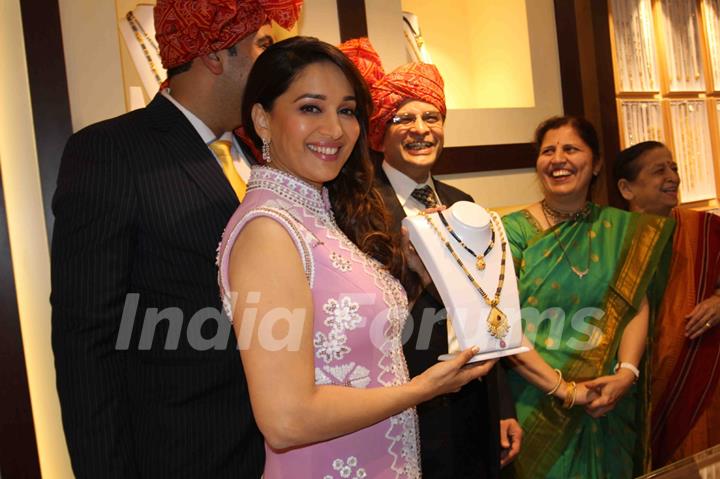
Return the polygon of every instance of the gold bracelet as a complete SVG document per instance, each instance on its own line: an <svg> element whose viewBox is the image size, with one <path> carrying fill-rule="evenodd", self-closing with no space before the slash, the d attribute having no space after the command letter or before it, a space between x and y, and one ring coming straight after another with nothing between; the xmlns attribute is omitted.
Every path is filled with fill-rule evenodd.
<svg viewBox="0 0 720 479"><path fill-rule="evenodd" d="M576 392L576 381L571 381L567 383L566 390L566 396L563 403L563 406L566 410L572 408L575 402Z"/></svg>
<svg viewBox="0 0 720 479"><path fill-rule="evenodd" d="M558 374L558 378L557 383L552 390L550 390L546 395L551 396L558 390L562 383L562 374L561 370L557 369L553 370Z"/></svg>

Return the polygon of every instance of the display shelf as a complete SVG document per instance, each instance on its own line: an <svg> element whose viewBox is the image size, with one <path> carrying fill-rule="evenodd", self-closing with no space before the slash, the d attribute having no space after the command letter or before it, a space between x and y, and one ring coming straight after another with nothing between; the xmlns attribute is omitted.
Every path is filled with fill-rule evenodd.
<svg viewBox="0 0 720 479"><path fill-rule="evenodd" d="M694 0L658 0L657 5L660 18L660 28L663 30L666 86L668 92L702 92L706 90L700 29L698 5Z"/></svg>
<svg viewBox="0 0 720 479"><path fill-rule="evenodd" d="M622 140L622 144L623 148L640 142L653 140L656 141L666 142L662 106L660 101L655 101L619 100L618 110L620 114L620 129L623 135Z"/></svg>
<svg viewBox="0 0 720 479"><path fill-rule="evenodd" d="M610 0L610 10L613 21L611 25L616 69L616 84L620 92L657 92L659 88L657 68L657 56L652 21L652 12L650 0Z"/></svg>
<svg viewBox="0 0 720 479"><path fill-rule="evenodd" d="M702 7L702 11L706 35L707 53L707 62L709 65L710 74L712 82L712 90L716 92L720 91L720 0L703 0Z"/></svg>
<svg viewBox="0 0 720 479"><path fill-rule="evenodd" d="M681 179L680 198L684 205L703 207L717 205L720 186L718 157L720 159L720 83L720 0L608 0L610 36L614 73L620 141L622 149L647 140L661 141L671 149L678 164Z"/></svg>
<svg viewBox="0 0 720 479"><path fill-rule="evenodd" d="M716 198L716 191L712 149L707 108L705 100L671 100L669 105L673 134L674 158L677 163L681 180L680 187L680 197L683 202L692 202Z"/></svg>

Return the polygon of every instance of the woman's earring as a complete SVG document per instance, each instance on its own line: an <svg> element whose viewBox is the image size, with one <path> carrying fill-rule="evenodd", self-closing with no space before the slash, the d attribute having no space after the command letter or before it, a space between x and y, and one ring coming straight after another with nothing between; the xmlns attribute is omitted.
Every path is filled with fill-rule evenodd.
<svg viewBox="0 0 720 479"><path fill-rule="evenodd" d="M262 141L263 145L262 146L262 155L263 161L267 164L271 162L270 148L270 144L271 144L270 140L263 138Z"/></svg>

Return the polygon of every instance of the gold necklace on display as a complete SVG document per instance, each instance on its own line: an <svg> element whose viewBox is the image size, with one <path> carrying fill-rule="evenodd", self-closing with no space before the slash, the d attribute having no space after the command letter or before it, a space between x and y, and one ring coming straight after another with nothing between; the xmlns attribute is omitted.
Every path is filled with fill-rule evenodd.
<svg viewBox="0 0 720 479"><path fill-rule="evenodd" d="M498 308L500 298L504 283L507 246L505 239L501 236L501 249L502 253L501 258L498 285L493 298L490 298L470 272L456 252L429 215L422 211L421 213L446 247L471 283L491 309L486 319L487 329L489 334L500 341L500 346L504 348L506 344L503 338L506 336L510 328L509 322L504 312Z"/></svg>
<svg viewBox="0 0 720 479"><path fill-rule="evenodd" d="M131 11L127 13L126 18L133 31L138 42L150 67L151 70L159 85L162 84L162 79L158 72L142 37L140 31L142 32L151 44L157 51L157 47L148 36Z"/></svg>
<svg viewBox="0 0 720 479"><path fill-rule="evenodd" d="M545 200L541 202L543 214L547 223L552 229L556 240L562 251L563 255L568 263L573 273L577 275L580 280L589 273L592 257L592 228L589 233L589 241L587 265L585 269L581 270L571 262L567 251L561 241L556 229L550 221L548 214L549 212L554 218L558 218L553 213L559 213L565 215L571 214L573 217L556 222L556 224L563 221L577 221L586 218L590 211L590 202L586 203L585 207L577 212L571 213L562 213L553 209L547 204Z"/></svg>
<svg viewBox="0 0 720 479"><path fill-rule="evenodd" d="M495 245L495 230L492 221L489 222L491 237L488 245L482 254L477 254L465 244L450 225L441 211L438 211L438 215L445 228L460 245L469 253L476 258L476 268L479 270L484 270L486 266L485 258Z"/></svg>
<svg viewBox="0 0 720 479"><path fill-rule="evenodd" d="M155 51L159 54L159 48L157 44L147 33L144 29L140 21L134 15L132 11L129 11L126 16L129 22L134 23L147 41L153 47Z"/></svg>

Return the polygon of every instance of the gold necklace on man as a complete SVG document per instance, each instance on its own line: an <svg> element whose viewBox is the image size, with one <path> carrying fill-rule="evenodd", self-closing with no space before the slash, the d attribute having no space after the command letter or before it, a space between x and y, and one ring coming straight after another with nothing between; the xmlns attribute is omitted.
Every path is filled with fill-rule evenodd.
<svg viewBox="0 0 720 479"><path fill-rule="evenodd" d="M591 203L587 201L583 208L574 212L563 212L555 209L549 206L544 198L541 202L541 207L545 220L552 230L556 240L562 251L563 255L568 263L572 271L579 279L583 279L589 272L592 258L592 230L588 235L589 239L588 256L586 268L582 270L571 262L567 251L561 240L557 231L556 225L561 222L568 221L579 221L585 218L590 214L591 208ZM553 224L548 217L552 217L555 221Z"/></svg>
<svg viewBox="0 0 720 479"><path fill-rule="evenodd" d="M506 259L507 245L504 236L501 235L501 251L502 251L498 284L493 298L491 299L470 272L450 243L429 215L421 211L421 215L425 217L428 223L438 236L476 290L477 290L483 299L490 307L490 311L486 319L487 329L488 333L493 337L499 340L502 348L507 347L503 338L509 333L510 325L506 315L498 306L504 283ZM494 221L491 215L491 223Z"/></svg>

